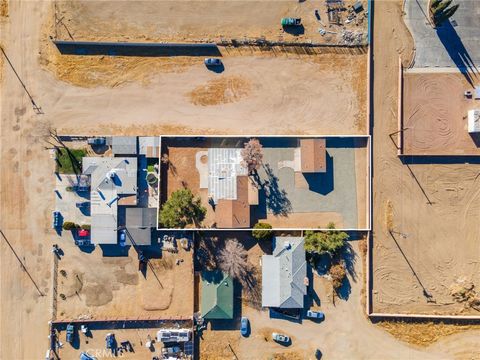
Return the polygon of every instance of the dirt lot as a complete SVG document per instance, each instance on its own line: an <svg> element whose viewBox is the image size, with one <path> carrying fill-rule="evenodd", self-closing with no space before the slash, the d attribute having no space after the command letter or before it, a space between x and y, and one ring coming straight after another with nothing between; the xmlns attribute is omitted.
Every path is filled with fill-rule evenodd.
<svg viewBox="0 0 480 360"><path fill-rule="evenodd" d="M478 246L480 239L477 220L480 216L480 185L479 180L480 165L443 162L403 164L396 155L397 148L388 135L397 130L398 56L402 56L404 67L410 62L413 46L412 38L400 19L401 10L400 5L392 2L379 2L378 7L386 16L376 16L375 33L377 44L375 48L375 81L374 174L373 183L374 195L373 286L372 295L374 312L400 313L459 314L479 315L477 311L465 308L463 303L456 302L450 294L452 285L460 280L472 281L476 287L480 287L479 264L480 251Z"/></svg>
<svg viewBox="0 0 480 360"><path fill-rule="evenodd" d="M340 43L342 27L335 25L329 28L325 2L320 0L314 0L302 2L272 1L225 2L204 0L200 1L141 1L127 2L99 1L56 1L56 17L63 20L57 27L57 38L64 40L143 41L188 42L220 41L224 39L265 38L271 41L309 41L321 43ZM302 27L283 30L280 24L281 17L302 17ZM365 41L367 25L364 11L357 16L362 24L356 25L355 21L345 25L347 29L357 32L363 32ZM319 27L338 33L322 35L318 31ZM319 10L321 21L317 20L314 14L315 9ZM355 0L345 0L345 7L351 6ZM346 21L347 13L345 10L342 14L342 22ZM363 5L367 7L367 2L363 0ZM116 21L112 22L113 17Z"/></svg>
<svg viewBox="0 0 480 360"><path fill-rule="evenodd" d="M69 238L60 240L66 255L59 261L57 312L57 319L92 319L129 318L187 318L192 315L193 303L193 294L191 290L193 283L193 276L192 251L187 252L180 248L178 254L163 252L162 257L150 259L151 267L147 268L145 277L138 270L137 252L131 248L127 257L108 255L104 257L100 247L90 253L82 252L72 244ZM184 261L179 265L174 264L178 258ZM60 294L64 294L67 300L62 300ZM67 275L61 275L64 270Z"/></svg>
<svg viewBox="0 0 480 360"><path fill-rule="evenodd" d="M464 98L464 92L471 88L465 76L455 70L444 72L417 69L408 71L404 74L403 99L403 128L407 129L403 133L403 153L407 155L480 155L480 136L474 136L468 133L467 126L467 111L476 108L475 100Z"/></svg>

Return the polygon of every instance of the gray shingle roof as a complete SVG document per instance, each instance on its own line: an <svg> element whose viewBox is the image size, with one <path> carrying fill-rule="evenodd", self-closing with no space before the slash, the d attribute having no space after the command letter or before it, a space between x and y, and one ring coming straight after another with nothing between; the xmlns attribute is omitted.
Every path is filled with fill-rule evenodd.
<svg viewBox="0 0 480 360"><path fill-rule="evenodd" d="M306 277L306 265L304 245L304 239L301 237L275 237L273 241L273 255L266 255L262 256L262 306L267 307L286 308L303 308L304 304L304 297L307 291L304 281Z"/></svg>
<svg viewBox="0 0 480 360"><path fill-rule="evenodd" d="M156 228L157 216L157 208L126 208L126 226L128 233L127 240L128 244L133 242L137 245L151 245L152 228Z"/></svg>
<svg viewBox="0 0 480 360"><path fill-rule="evenodd" d="M113 154L128 155L136 155L137 153L137 137L136 137L135 137L114 136L111 141L112 145L112 150Z"/></svg>

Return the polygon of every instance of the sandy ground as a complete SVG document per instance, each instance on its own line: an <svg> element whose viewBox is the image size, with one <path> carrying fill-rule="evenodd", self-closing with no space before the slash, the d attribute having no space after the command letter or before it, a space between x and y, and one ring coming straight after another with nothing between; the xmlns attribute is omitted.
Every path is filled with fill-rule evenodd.
<svg viewBox="0 0 480 360"><path fill-rule="evenodd" d="M375 24L375 90L374 163L373 187L374 191L373 287L372 294L374 312L401 313L459 314L464 313L478 315L477 311L464 309L464 305L456 303L450 295L450 288L454 281L463 278L472 281L478 287L480 283L480 249L478 245L480 240L477 221L480 216L480 180L478 176L480 169L478 164L435 163L403 165L396 154L396 147L388 135L397 130L398 56L402 56L405 66L410 61L413 45L411 37L400 19L400 4L384 0L376 5L383 16L377 14ZM392 228L392 235L387 231Z"/></svg>
<svg viewBox="0 0 480 360"><path fill-rule="evenodd" d="M57 299L57 320L80 319L144 318L149 319L188 318L192 315L193 303L193 294L191 290L193 283L193 275L192 252L180 248L178 254L164 252L161 258L154 258L149 261L152 266L147 268L145 277L138 270L137 252L131 247L128 256L105 257L99 247L91 253L82 252L74 244L67 234L62 239L60 245L65 253L58 265L59 272L57 290L59 295ZM174 264L178 258L184 260L178 265ZM60 299L60 294L65 294L66 300ZM66 276L62 275L62 270L66 272Z"/></svg>
<svg viewBox="0 0 480 360"><path fill-rule="evenodd" d="M56 5L57 19L62 19L57 28L57 38L66 40L141 41L189 42L220 41L224 39L265 38L271 41L309 41L321 43L339 43L341 39L341 27L336 25L329 28L325 2L321 0L312 0L303 2L277 1L239 1L233 2L203 0L199 1L93 1L58 1ZM300 29L290 29L293 31L283 31L280 23L281 17L300 17L304 26ZM347 29L357 32L363 32L366 37L367 22L363 11L359 16L362 23L356 26L355 22L345 25ZM338 33L334 35L330 34L323 36L318 33L319 27ZM314 9L319 10L322 19L321 23L315 18ZM356 1L346 0L345 5L350 6ZM343 22L348 14L343 11ZM119 19L112 23L111 18ZM363 1L365 8L367 1Z"/></svg>
<svg viewBox="0 0 480 360"><path fill-rule="evenodd" d="M40 35L39 60L42 66L34 58L30 66L35 70L29 80L32 94L45 113L45 117L62 133L158 133L293 133L326 134L366 134L366 55L343 50L327 50L318 55L306 55L302 49L262 51L253 48L223 49L225 71L218 73L207 70L203 64L203 57L144 58L96 56L62 56L48 38L53 34L53 5L46 3L42 7L46 20ZM19 59L11 58L14 63Z"/></svg>
<svg viewBox="0 0 480 360"><path fill-rule="evenodd" d="M464 98L464 92L470 89L470 85L464 75L454 70L445 72L433 71L420 72L416 70L404 73L403 100L403 128L407 129L403 133L403 154L422 155L480 155L480 135L474 136L468 133L468 123L467 115L468 111L476 108L476 100Z"/></svg>
<svg viewBox="0 0 480 360"><path fill-rule="evenodd" d="M1 207L0 226L45 296L40 297L5 241L1 241L2 260L0 266L2 302L0 328L2 340L0 359L43 359L46 349L51 300L51 245L55 238L49 229L54 199L51 190L54 186L53 163L42 142L50 123L64 131L118 134L167 131L174 132L226 131L250 133L256 131L287 133L294 131L316 133L354 128L351 118L345 127L343 118L333 117L338 129L319 115L329 111L333 100L325 90L340 89L344 98L355 91L365 94L364 81L354 88L338 76L338 71L330 75L329 86L325 88L325 78L317 74L334 63L336 58L318 57L327 60L323 65L290 57L261 60L240 57L237 61L249 70L251 77L260 76L272 66L276 72L269 77L276 77L314 80L301 84L300 94L292 96L285 81L268 88L267 94L259 97L270 109L233 105L231 110L225 104L217 108L189 106L183 96L200 84L215 78L215 74L207 73L199 63L187 69L199 79L180 78L181 90L175 96L159 92L164 79L170 87L175 81L159 72L151 84L122 82L123 87L83 89L61 81L40 65L40 39L42 22L47 21L50 6L48 2L10 0L8 6L9 17L1 21L1 42L21 79L45 114L36 116L24 89L2 55L1 139L0 160ZM442 339L425 353L397 341L383 331L369 325L363 314L363 309L355 299L361 292L355 284L349 301L332 308L326 315L339 320L325 325L325 333L305 324L305 328L282 322L281 327L296 336L296 331L309 342L308 349L317 345L332 357L350 354L350 358L402 359L407 358L452 358L475 353L477 333L470 332ZM395 150L386 134L396 129L395 113L397 52L403 52L408 42L398 24L399 6L389 1L377 1L377 19L375 28L377 69L376 88L381 96L376 97L376 130L380 134L376 140L384 153L376 155L377 171L399 170L400 166L395 157ZM399 187L377 188L375 200L377 207L385 203L388 191L395 193ZM360 63L365 67L365 56L354 58L344 69ZM308 106L304 106L305 94L313 95ZM244 344L263 344L261 339L252 339ZM463 235L456 233L453 238L468 242ZM118 72L129 72L116 62ZM291 107L301 103L304 113L299 114L299 108ZM254 312L260 322L268 320ZM385 232L380 231L376 236L385 238ZM383 221L380 213L376 225ZM264 63L257 73L256 65ZM177 103L171 99L183 98ZM398 200L392 205L398 209ZM396 251L390 258L398 256Z"/></svg>

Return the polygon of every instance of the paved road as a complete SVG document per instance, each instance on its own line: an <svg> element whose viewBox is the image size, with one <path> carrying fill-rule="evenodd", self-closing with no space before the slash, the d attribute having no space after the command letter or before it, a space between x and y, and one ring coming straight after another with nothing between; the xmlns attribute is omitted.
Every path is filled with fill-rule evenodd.
<svg viewBox="0 0 480 360"><path fill-rule="evenodd" d="M477 72L472 65L480 66L480 30L478 22L480 14L480 1L472 0L454 0L461 5L450 21L434 30L427 20L426 16L427 12L427 0L406 0L405 9L406 13L405 20L407 25L415 40L416 53L414 67L457 67L463 70L467 69L471 72Z"/></svg>

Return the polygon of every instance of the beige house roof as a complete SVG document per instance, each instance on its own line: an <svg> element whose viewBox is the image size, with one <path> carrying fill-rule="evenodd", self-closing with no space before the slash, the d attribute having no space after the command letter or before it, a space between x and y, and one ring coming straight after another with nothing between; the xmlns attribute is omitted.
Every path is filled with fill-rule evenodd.
<svg viewBox="0 0 480 360"><path fill-rule="evenodd" d="M309 173L326 172L326 143L325 139L300 139L301 163L301 171L305 173Z"/></svg>
<svg viewBox="0 0 480 360"><path fill-rule="evenodd" d="M219 199L215 211L215 219L218 228L250 228L250 208L248 196L249 179L248 176L237 176L237 199L235 200Z"/></svg>

